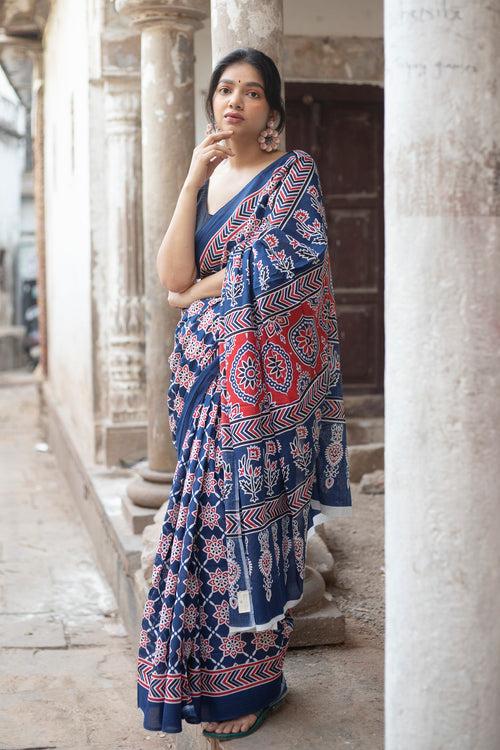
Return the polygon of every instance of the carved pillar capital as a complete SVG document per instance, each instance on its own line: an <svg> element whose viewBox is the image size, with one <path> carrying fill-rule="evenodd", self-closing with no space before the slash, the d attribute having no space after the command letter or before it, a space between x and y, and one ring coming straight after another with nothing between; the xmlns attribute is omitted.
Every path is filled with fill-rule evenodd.
<svg viewBox="0 0 500 750"><path fill-rule="evenodd" d="M188 26L194 29L201 28L203 19L209 15L210 11L209 0L115 0L116 11L129 18L133 24L141 29L164 24L180 26Z"/></svg>
<svg viewBox="0 0 500 750"><path fill-rule="evenodd" d="M125 132L140 127L141 111L140 77L129 75L118 76L117 75L104 76L105 106L106 130L108 134L112 132Z"/></svg>

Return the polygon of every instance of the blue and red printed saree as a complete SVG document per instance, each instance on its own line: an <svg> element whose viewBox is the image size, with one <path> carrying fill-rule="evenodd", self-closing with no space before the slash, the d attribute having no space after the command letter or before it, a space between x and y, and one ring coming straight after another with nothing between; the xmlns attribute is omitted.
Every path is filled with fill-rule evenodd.
<svg viewBox="0 0 500 750"><path fill-rule="evenodd" d="M168 393L170 426L179 457L155 559L151 586L145 606L138 660L138 704L144 712L144 728L180 732L183 722L221 721L257 711L279 695L283 681L283 662L293 628L291 609L302 598L306 541L310 526L326 517L352 513L337 322L328 247L326 220L318 172L313 157L301 150L292 150L273 161L195 232L196 259L201 278L226 267L222 296L195 301L181 313L170 358L172 377Z"/></svg>

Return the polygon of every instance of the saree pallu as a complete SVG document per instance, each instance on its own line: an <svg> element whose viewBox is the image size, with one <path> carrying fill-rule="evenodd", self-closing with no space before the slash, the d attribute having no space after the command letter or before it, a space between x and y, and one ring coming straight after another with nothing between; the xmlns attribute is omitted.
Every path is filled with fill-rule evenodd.
<svg viewBox="0 0 500 750"><path fill-rule="evenodd" d="M187 722L221 721L257 711L279 695L283 682L283 664L293 626L292 608L302 597L307 536L312 526L326 516L350 514L351 506L338 334L323 203L316 165L309 153L294 149L267 166L198 230L194 239L197 264L201 278L226 267L221 296L197 300L181 312L169 361L172 374L167 400L170 424L178 459L154 563L151 586L144 609L138 659L138 706L144 711L144 728L169 732L181 732L183 717Z"/></svg>

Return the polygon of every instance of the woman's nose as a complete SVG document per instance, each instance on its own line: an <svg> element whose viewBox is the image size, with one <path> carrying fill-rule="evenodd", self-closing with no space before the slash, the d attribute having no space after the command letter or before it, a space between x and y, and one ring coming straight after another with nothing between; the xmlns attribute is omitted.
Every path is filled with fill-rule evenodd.
<svg viewBox="0 0 500 750"><path fill-rule="evenodd" d="M230 100L230 106L239 107L241 107L241 96L242 95L233 93Z"/></svg>

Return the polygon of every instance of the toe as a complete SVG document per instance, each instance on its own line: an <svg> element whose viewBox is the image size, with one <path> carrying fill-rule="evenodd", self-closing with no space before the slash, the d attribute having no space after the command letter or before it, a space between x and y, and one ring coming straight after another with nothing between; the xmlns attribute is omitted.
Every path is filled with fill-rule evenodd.
<svg viewBox="0 0 500 750"><path fill-rule="evenodd" d="M245 718L245 719L242 725L241 730L242 731L247 731L254 723L256 719L257 718L255 714L252 714Z"/></svg>

